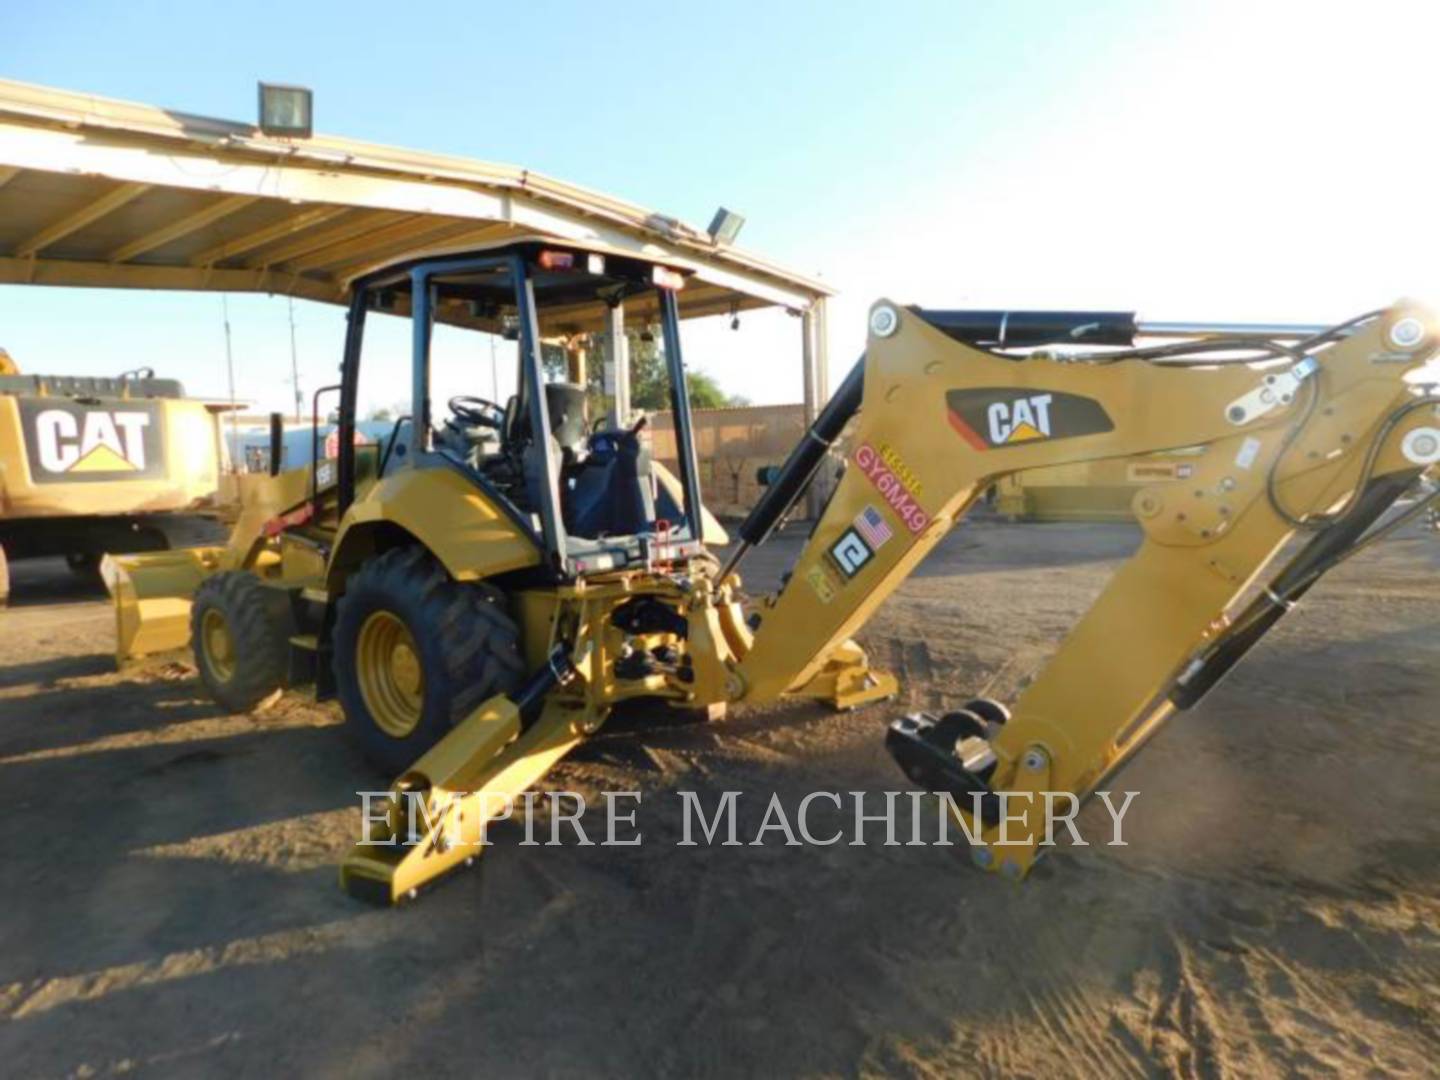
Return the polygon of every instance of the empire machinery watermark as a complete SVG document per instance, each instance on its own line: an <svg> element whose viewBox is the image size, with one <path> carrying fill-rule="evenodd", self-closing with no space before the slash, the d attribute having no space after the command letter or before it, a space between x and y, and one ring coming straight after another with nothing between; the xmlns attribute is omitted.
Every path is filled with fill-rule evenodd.
<svg viewBox="0 0 1440 1080"><path fill-rule="evenodd" d="M813 791L788 803L777 793L771 794L761 815L754 813L758 798L733 790L712 795L680 790L665 796L668 820L652 832L677 847L724 846L955 846L958 841L980 847L1030 846L1030 816L1038 809L1044 828L1038 847L1054 847L1062 836L1073 846L1090 846L1077 823L1082 801L1070 792L995 792L991 806L982 808L982 793L958 800L948 792L902 791ZM493 792L455 793L439 804L421 791L386 791L357 791L362 803L362 845L394 846L420 843L438 832L446 837L446 846L489 843L489 826L508 821L524 830L519 846L638 846L645 841L638 819L644 798L641 791L602 791L595 806L580 791L528 791L514 799ZM1123 823L1138 792L1094 792L1107 814L1105 846L1125 846ZM480 824L479 832L460 828L465 815L451 812L474 799ZM995 832L986 838L981 809L986 809Z"/></svg>

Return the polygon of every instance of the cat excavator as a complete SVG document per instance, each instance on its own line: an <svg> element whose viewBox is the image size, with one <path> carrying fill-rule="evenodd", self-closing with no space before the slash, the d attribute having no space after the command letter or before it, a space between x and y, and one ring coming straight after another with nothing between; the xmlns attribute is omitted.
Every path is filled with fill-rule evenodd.
<svg viewBox="0 0 1440 1080"><path fill-rule="evenodd" d="M186 396L179 380L158 377L146 366L109 377L22 374L19 364L0 347L0 610L8 604L8 562L63 554L72 572L83 581L98 583L97 571L104 553L152 551L213 539L224 532L218 521L224 510L222 490L225 453L219 418L234 405Z"/></svg>
<svg viewBox="0 0 1440 1080"><path fill-rule="evenodd" d="M406 262L354 283L341 379L337 457L266 481L223 549L111 560L122 646L190 639L202 680L226 707L246 710L285 687L312 684L319 698L338 697L348 730L375 763L396 778L385 810L340 866L341 884L355 897L399 903L481 853L486 828L625 702L643 698L712 713L780 699L812 699L850 710L896 696L895 677L875 668L852 635L998 479L1033 469L1185 448L1188 476L1139 488L1133 505L1144 539L1044 668L1013 703L977 699L950 714L897 716L885 731L887 747L914 784L949 795L985 869L1022 878L1046 849L1043 807L1005 797L1051 790L1084 799L1138 751L1168 717L1197 703L1334 566L1426 509L1426 500L1396 507L1440 459L1439 399L1423 380L1440 338L1436 315L1407 301L1333 327L1144 324L1128 313L923 310L881 299L869 309L867 348L742 525L724 565L707 548L727 538L702 507L676 300L685 270L599 248L536 240ZM622 298L628 311L651 311L660 328L677 434L678 476L651 462L638 429L591 424L582 387L547 379L541 349L549 327L597 322ZM430 340L437 321L492 332L509 326L517 339L518 391L509 401L455 400L443 421L431 415ZM352 444L365 315L375 309L411 318L411 411L377 447ZM781 587L749 597L738 573L748 552L766 541L817 474L843 462L843 473Z"/></svg>

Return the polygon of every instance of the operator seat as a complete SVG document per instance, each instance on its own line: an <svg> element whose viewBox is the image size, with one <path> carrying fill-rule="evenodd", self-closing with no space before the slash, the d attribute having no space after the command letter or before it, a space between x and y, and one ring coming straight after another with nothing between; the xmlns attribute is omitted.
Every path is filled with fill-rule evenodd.
<svg viewBox="0 0 1440 1080"><path fill-rule="evenodd" d="M561 495L563 503L565 494L564 472L577 466L584 461L586 454L586 393L583 387L575 383L560 382L545 384L546 407L551 431L550 446L542 448L534 437L528 412L516 417L507 441L513 440L523 444L521 459L526 495L532 509L537 512L543 504L543 454L548 453L556 463L556 472L562 474ZM507 407L507 421L511 410Z"/></svg>
<svg viewBox="0 0 1440 1080"><path fill-rule="evenodd" d="M549 450L560 478L561 515L568 533L583 539L636 535L652 528L655 517L655 483L648 454L635 431L609 430L588 437L587 396L584 387L573 383L549 383L545 389L551 437ZM522 454L526 491L532 509L538 511L542 503L543 452L534 439L529 439ZM520 419L515 428L528 434L528 420Z"/></svg>
<svg viewBox="0 0 1440 1080"><path fill-rule="evenodd" d="M588 459L575 475L564 499L566 528L572 535L588 539L634 535L651 530L656 519L656 485L649 453L635 430L614 429L597 433L591 437Z"/></svg>

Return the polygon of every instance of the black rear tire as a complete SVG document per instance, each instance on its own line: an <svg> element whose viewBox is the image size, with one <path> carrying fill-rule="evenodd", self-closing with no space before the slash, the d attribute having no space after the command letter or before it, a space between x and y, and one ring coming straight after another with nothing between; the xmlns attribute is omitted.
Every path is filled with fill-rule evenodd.
<svg viewBox="0 0 1440 1080"><path fill-rule="evenodd" d="M336 686L349 736L372 764L392 778L402 773L486 698L518 688L525 675L518 624L508 615L504 593L489 584L456 582L423 547L411 546L389 550L365 564L349 580L338 604L333 639ZM419 710L407 731L388 714L383 700L375 703L387 724L378 721L367 694L381 696L373 679L361 680L361 632L377 613L383 623L387 614L402 625L419 666Z"/></svg>
<svg viewBox="0 0 1440 1080"><path fill-rule="evenodd" d="M231 570L208 577L196 591L191 612L191 641L196 664L202 681L214 699L233 713L249 712L287 683L291 621L288 598L283 591L265 586L253 573Z"/></svg>

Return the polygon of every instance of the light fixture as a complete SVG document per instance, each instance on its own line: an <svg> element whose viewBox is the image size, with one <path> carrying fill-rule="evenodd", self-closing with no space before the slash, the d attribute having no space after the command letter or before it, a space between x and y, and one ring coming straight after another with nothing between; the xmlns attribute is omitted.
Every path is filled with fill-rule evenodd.
<svg viewBox="0 0 1440 1080"><path fill-rule="evenodd" d="M671 291L679 291L683 289L685 284L685 278L681 272L659 266L652 266L652 281L659 288Z"/></svg>
<svg viewBox="0 0 1440 1080"><path fill-rule="evenodd" d="M309 138L312 134L312 116L313 94L310 89L298 86L260 82L258 86L259 108L259 128L264 135L294 138Z"/></svg>
<svg viewBox="0 0 1440 1080"><path fill-rule="evenodd" d="M713 243L728 245L733 244L745 222L744 217L721 206L712 219L707 231Z"/></svg>

